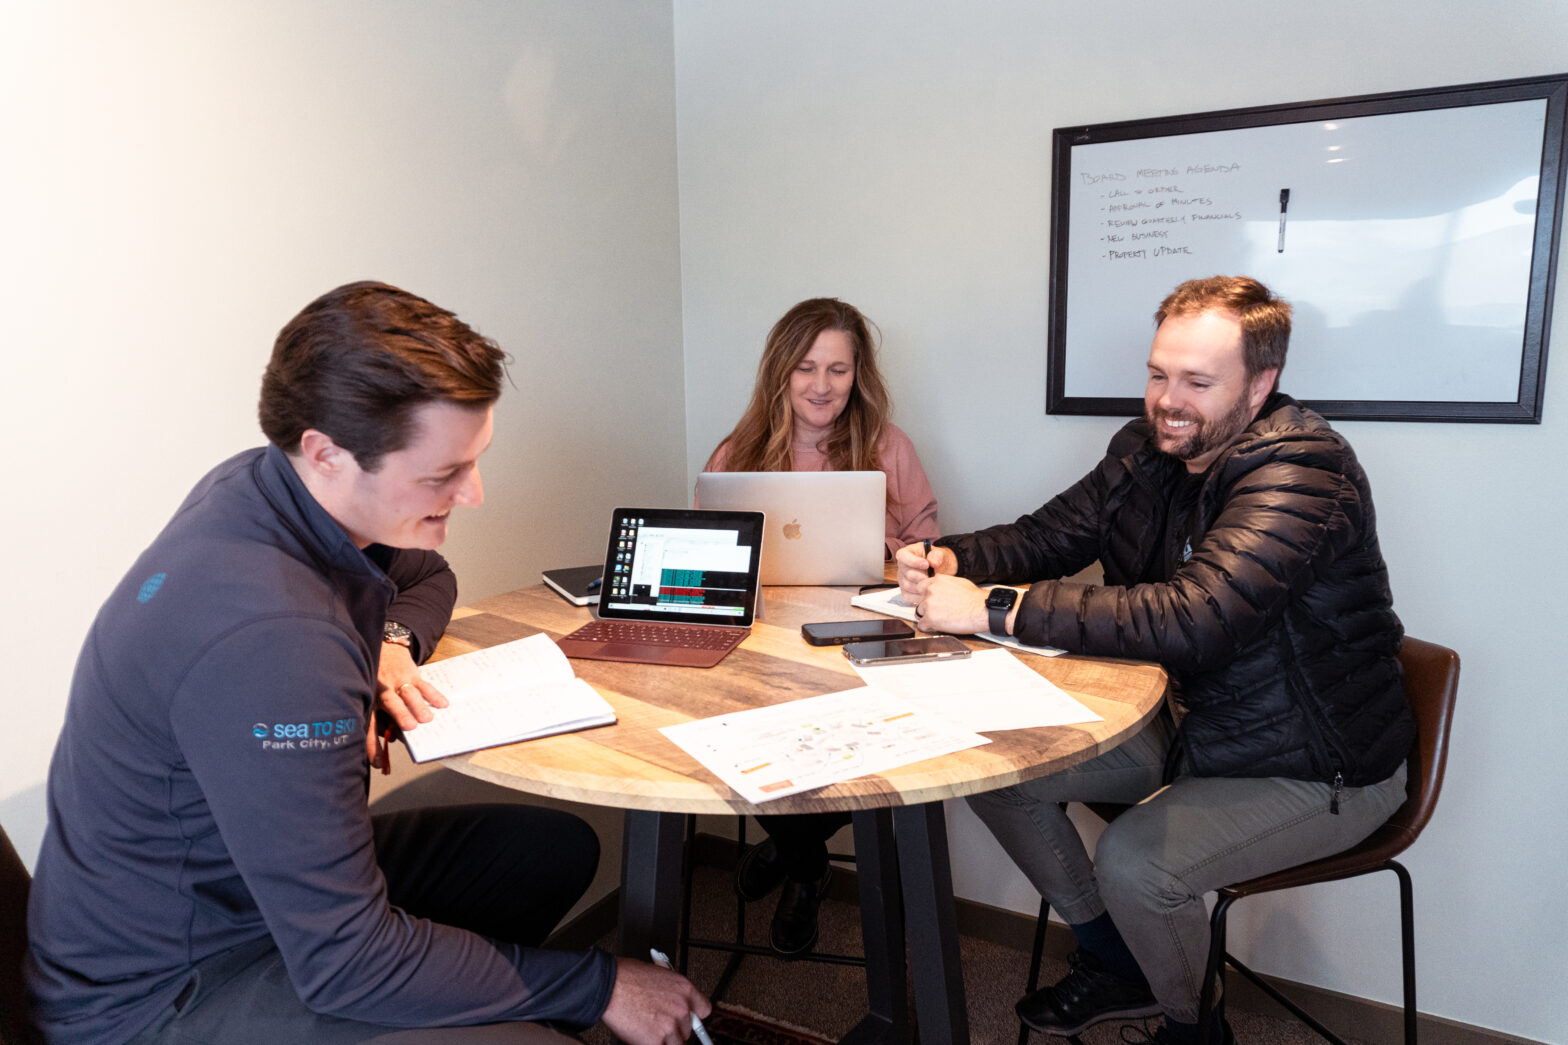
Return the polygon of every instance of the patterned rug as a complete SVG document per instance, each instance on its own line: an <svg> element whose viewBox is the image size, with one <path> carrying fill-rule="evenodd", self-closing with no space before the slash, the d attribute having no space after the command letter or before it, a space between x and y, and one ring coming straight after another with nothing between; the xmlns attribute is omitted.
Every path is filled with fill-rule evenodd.
<svg viewBox="0 0 1568 1045"><path fill-rule="evenodd" d="M721 1002L704 1022L716 1045L833 1045L832 1040L810 1030L772 1019L744 1008Z"/></svg>

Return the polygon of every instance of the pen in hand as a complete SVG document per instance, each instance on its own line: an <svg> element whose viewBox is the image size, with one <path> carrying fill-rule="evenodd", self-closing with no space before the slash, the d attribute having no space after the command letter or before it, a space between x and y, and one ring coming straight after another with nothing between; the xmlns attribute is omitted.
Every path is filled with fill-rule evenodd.
<svg viewBox="0 0 1568 1045"><path fill-rule="evenodd" d="M928 577L935 577L934 567L932 567L929 560L932 548L932 543L928 538L924 542L924 554L928 561L927 572Z"/></svg>
<svg viewBox="0 0 1568 1045"><path fill-rule="evenodd" d="M715 1045L699 1017L693 1012L690 1016L692 1033L697 1037L701 1045ZM654 964L669 971L674 971L673 966L666 954L655 948L650 948L650 956Z"/></svg>

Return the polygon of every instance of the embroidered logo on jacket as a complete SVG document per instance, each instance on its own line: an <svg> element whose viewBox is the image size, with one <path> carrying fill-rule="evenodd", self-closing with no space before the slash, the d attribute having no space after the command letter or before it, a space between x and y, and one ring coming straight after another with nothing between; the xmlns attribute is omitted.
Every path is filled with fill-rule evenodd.
<svg viewBox="0 0 1568 1045"><path fill-rule="evenodd" d="M166 578L166 572L159 572L148 577L139 588L136 600L140 603L146 603L152 599L160 589Z"/></svg>

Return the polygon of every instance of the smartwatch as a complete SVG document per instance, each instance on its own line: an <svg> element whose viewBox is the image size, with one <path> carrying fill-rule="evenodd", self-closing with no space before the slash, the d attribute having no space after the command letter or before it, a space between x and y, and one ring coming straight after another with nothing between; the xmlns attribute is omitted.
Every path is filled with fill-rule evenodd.
<svg viewBox="0 0 1568 1045"><path fill-rule="evenodd" d="M406 625L392 621L385 621L383 628L383 642L404 646L412 651L413 633Z"/></svg>
<svg viewBox="0 0 1568 1045"><path fill-rule="evenodd" d="M1017 601L1019 590L1009 587L996 587L989 591L985 603L988 613L989 629L992 634L1003 636L1008 634L1006 626L1007 616Z"/></svg>

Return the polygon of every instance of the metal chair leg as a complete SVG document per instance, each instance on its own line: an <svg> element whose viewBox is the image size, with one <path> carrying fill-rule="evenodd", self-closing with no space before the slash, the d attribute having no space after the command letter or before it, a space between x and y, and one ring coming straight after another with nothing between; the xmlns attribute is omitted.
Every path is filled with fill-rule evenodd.
<svg viewBox="0 0 1568 1045"><path fill-rule="evenodd" d="M1038 987L1038 980L1043 958L1043 951L1049 913L1049 902L1042 898L1031 951L1029 970L1025 994L1033 993ZM1017 1045L1027 1045L1032 1031L1029 1025L1020 1020L1020 1028Z"/></svg>
<svg viewBox="0 0 1568 1045"><path fill-rule="evenodd" d="M1220 895L1211 917L1211 941L1199 1009L1199 1042L1208 1041L1216 994L1222 984L1226 965L1230 966L1322 1038L1334 1045L1347 1045L1343 1039L1250 968L1226 952L1226 923L1229 908L1237 897ZM1384 866L1395 873L1399 881L1401 912L1401 939L1404 998L1403 1026L1405 1045L1416 1045L1417 1035L1413 914L1413 889L1408 871L1394 860L1388 860Z"/></svg>

